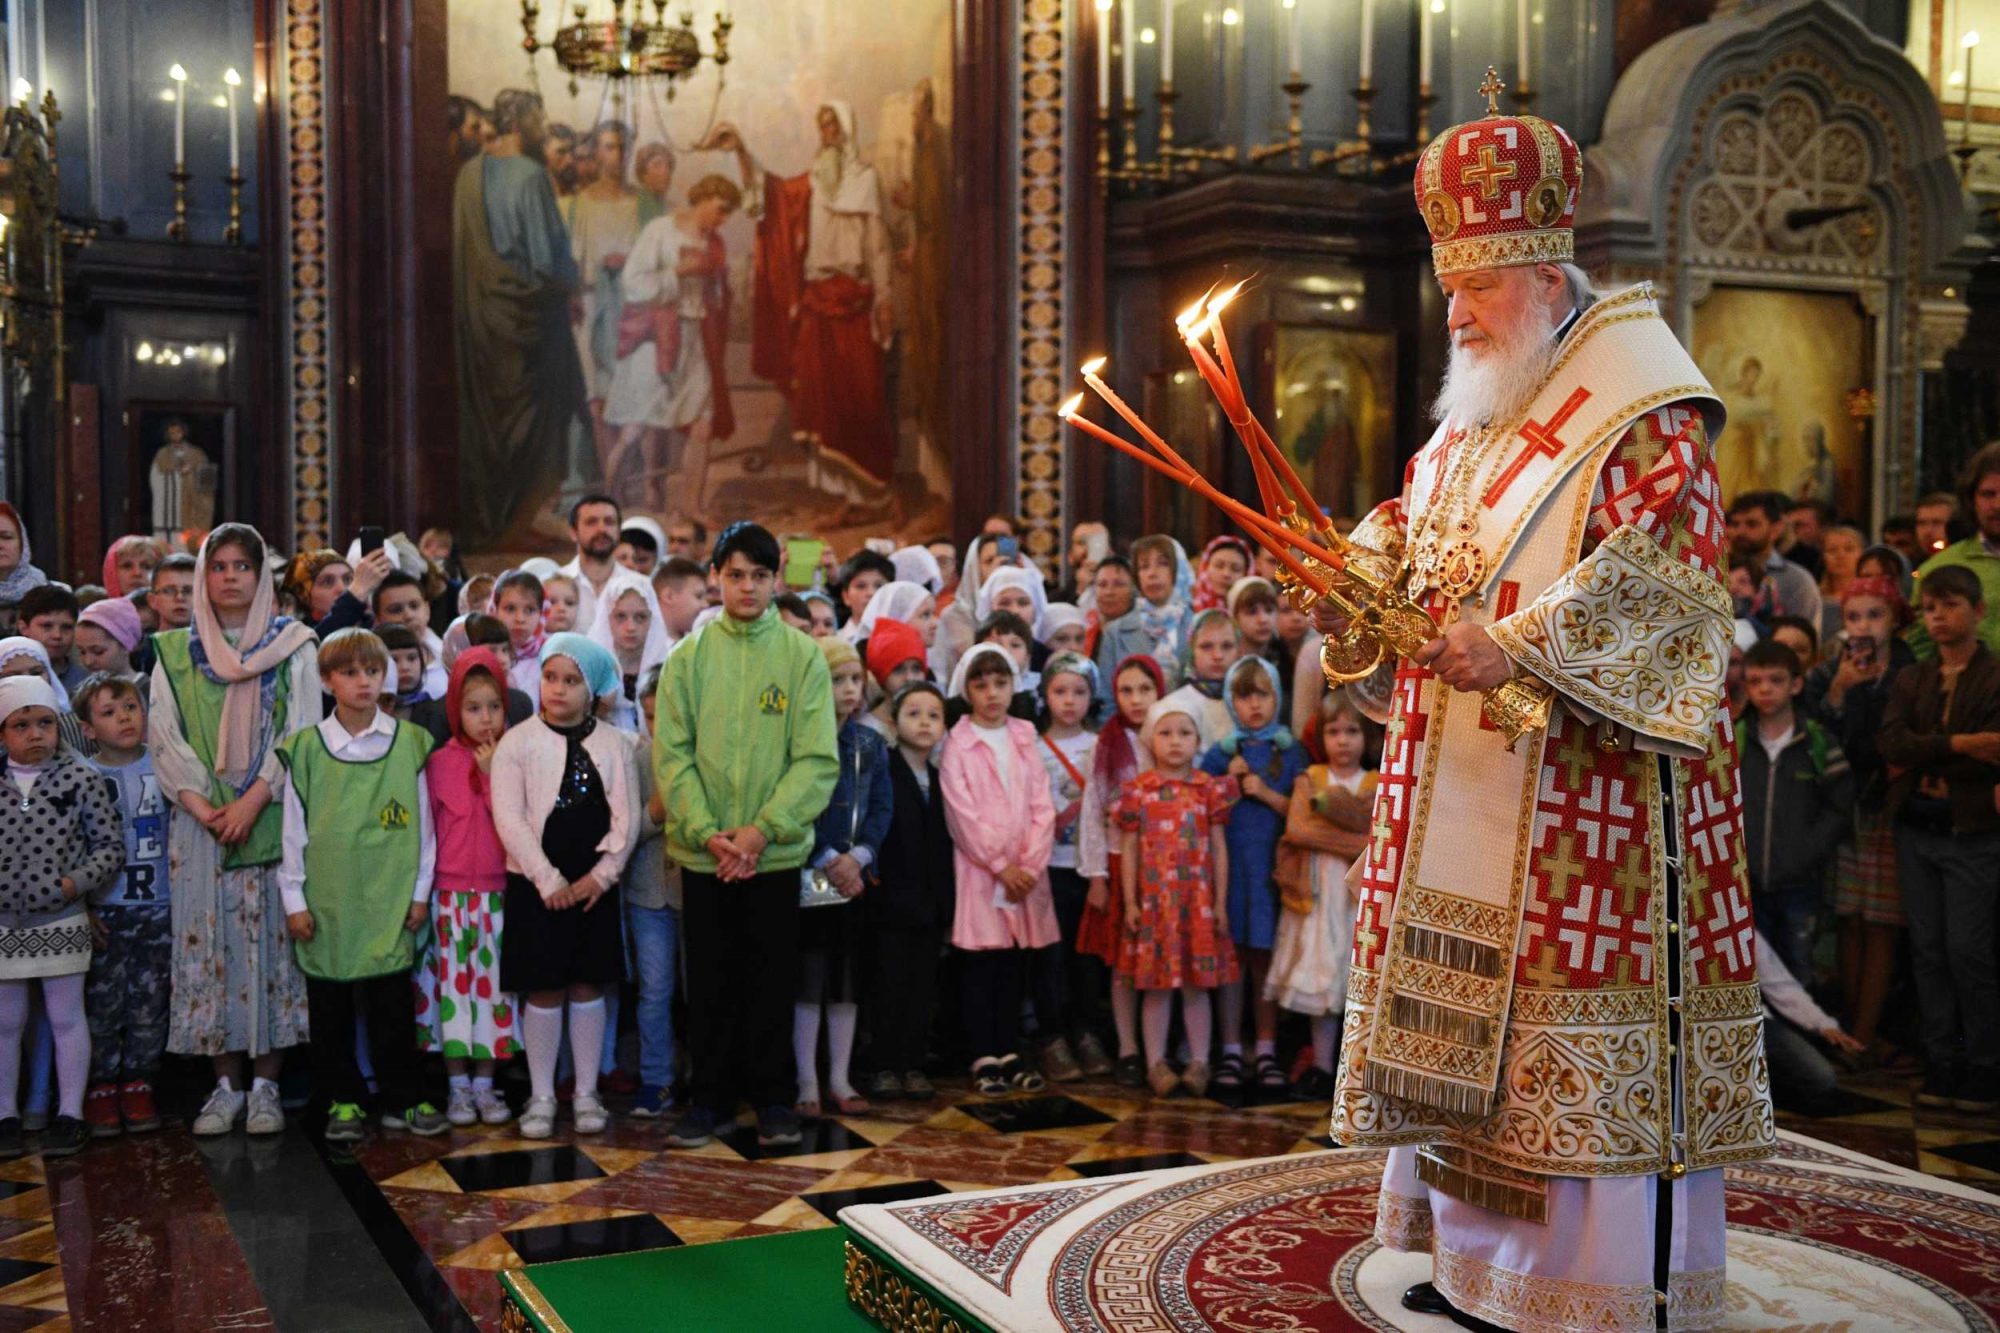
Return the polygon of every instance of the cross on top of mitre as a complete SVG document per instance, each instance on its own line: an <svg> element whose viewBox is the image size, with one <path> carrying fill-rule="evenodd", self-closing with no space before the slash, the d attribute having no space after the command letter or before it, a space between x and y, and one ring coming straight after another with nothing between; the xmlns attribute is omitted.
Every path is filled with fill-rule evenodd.
<svg viewBox="0 0 2000 1333"><path fill-rule="evenodd" d="M1486 97L1488 102L1487 112L1489 116L1499 116L1498 98L1507 86L1500 78L1494 65L1489 65L1486 70L1485 78L1477 91Z"/></svg>

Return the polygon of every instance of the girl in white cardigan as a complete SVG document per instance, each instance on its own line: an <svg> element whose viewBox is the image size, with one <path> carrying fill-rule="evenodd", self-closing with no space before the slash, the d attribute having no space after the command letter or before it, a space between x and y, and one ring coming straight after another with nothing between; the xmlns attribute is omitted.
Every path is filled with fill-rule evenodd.
<svg viewBox="0 0 2000 1333"><path fill-rule="evenodd" d="M601 990L624 976L616 887L633 845L632 796L635 780L630 742L594 717L597 701L620 690L617 662L604 647L577 633L551 635L540 651L540 713L504 734L491 763L494 823L506 853L508 877L500 979L504 990L522 995L522 1039L530 1072L531 1096L519 1120L524 1137L541 1138L552 1134L556 1109L555 1076L567 999L570 1043L575 1065L574 1121L578 1133L601 1133L609 1120L596 1086L607 1011Z"/></svg>

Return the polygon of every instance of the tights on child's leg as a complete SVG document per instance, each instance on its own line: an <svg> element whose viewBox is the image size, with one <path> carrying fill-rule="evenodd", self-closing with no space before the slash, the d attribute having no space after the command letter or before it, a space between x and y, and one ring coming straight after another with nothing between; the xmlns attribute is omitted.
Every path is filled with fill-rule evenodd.
<svg viewBox="0 0 2000 1333"><path fill-rule="evenodd" d="M815 1102L819 1100L818 1062L817 1053L822 1011L821 1004L799 1001L794 1004L793 1042L797 1074L798 1098L800 1102Z"/></svg>
<svg viewBox="0 0 2000 1333"><path fill-rule="evenodd" d="M1211 1006L1210 991L1192 986L1183 986L1180 991L1182 1002L1182 1018L1192 1061L1206 1063L1211 1047Z"/></svg>
<svg viewBox="0 0 2000 1333"><path fill-rule="evenodd" d="M27 1023L29 1008L29 982L25 980L0 981L0 1120L18 1117L18 1089L22 1055L22 1041Z"/></svg>
<svg viewBox="0 0 2000 1333"><path fill-rule="evenodd" d="M563 1034L563 1012L561 1004L546 1008L530 1002L524 1006L522 1025L531 1085L531 1097L553 1101L555 1097L556 1065Z"/></svg>
<svg viewBox="0 0 2000 1333"><path fill-rule="evenodd" d="M827 1020L829 1059L829 1091L836 1097L850 1098L856 1095L851 1081L850 1068L858 1021L858 1005L851 1002L837 1002L827 1005Z"/></svg>
<svg viewBox="0 0 2000 1333"><path fill-rule="evenodd" d="M1332 1073L1336 1042L1340 1031L1342 1016L1338 1012L1315 1016L1312 1021L1313 1066Z"/></svg>
<svg viewBox="0 0 2000 1333"><path fill-rule="evenodd" d="M1139 995L1127 977L1114 977L1111 990L1111 1007L1120 1058L1137 1054L1139 1049L1137 1010Z"/></svg>
<svg viewBox="0 0 2000 1333"><path fill-rule="evenodd" d="M1219 985L1222 1048L1224 1053L1240 1053L1242 1048L1242 1032L1245 996L1244 981L1240 979ZM1190 1044L1198 1059L1207 1059L1206 1046L1194 1047L1190 1038Z"/></svg>
<svg viewBox="0 0 2000 1333"><path fill-rule="evenodd" d="M86 973L42 978L43 998L54 1040L59 1114L81 1119L89 1071L90 1037L84 1003Z"/></svg>
<svg viewBox="0 0 2000 1333"><path fill-rule="evenodd" d="M570 1000L568 1025L575 1075L575 1093L579 1096L596 1094L608 1009L602 994L586 1001Z"/></svg>
<svg viewBox="0 0 2000 1333"><path fill-rule="evenodd" d="M1143 993L1141 1005L1145 1058L1149 1066L1163 1062L1167 1055L1167 1044L1172 1017L1172 1003L1174 992L1170 990L1148 990Z"/></svg>

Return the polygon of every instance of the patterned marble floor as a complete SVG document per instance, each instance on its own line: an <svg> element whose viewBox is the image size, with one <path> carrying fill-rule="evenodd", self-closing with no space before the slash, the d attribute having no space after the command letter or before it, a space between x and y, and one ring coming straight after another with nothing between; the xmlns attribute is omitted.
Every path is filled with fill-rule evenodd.
<svg viewBox="0 0 2000 1333"><path fill-rule="evenodd" d="M1237 1108L1182 1097L1161 1102L1106 1082L1084 1082L988 1103L949 1083L934 1103L890 1103L861 1116L819 1121L796 1148L760 1149L746 1128L693 1153L661 1149L662 1123L621 1117L602 1135L522 1141L508 1127L459 1131L429 1141L391 1133L369 1139L351 1156L326 1154L296 1126L280 1141L194 1141L179 1129L96 1145L77 1158L46 1164L36 1157L0 1167L0 1330L389 1327L356 1311L365 1264L379 1268L409 1327L469 1330L498 1326L497 1272L535 1262L829 1226L846 1204L1306 1151L1327 1147L1322 1104L1281 1102ZM1816 1119L1780 1116L1787 1127L1888 1160L2000 1193L2000 1122L1911 1109L1909 1083L1881 1079L1851 1086L1843 1115ZM330 1182L354 1213L348 1217L308 1192Z"/></svg>

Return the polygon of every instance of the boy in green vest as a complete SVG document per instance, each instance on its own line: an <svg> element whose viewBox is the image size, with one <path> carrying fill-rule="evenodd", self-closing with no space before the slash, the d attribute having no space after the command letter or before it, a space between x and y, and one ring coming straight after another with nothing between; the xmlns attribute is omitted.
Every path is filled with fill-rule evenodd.
<svg viewBox="0 0 2000 1333"><path fill-rule="evenodd" d="M449 1122L423 1091L423 1067L414 1040L414 998L410 976L429 911L435 852L423 767L433 745L428 733L381 710L379 702L390 659L383 642L367 629L351 628L329 635L318 652L321 680L336 704L331 717L285 740L279 752L288 776L284 794L284 852L278 881L299 966L307 978L314 1092L330 1103L325 1134L329 1142L352 1142L364 1136L366 1087L356 1056L355 1015L364 1015L381 1096L383 1126L425 1135L442 1133Z"/></svg>

